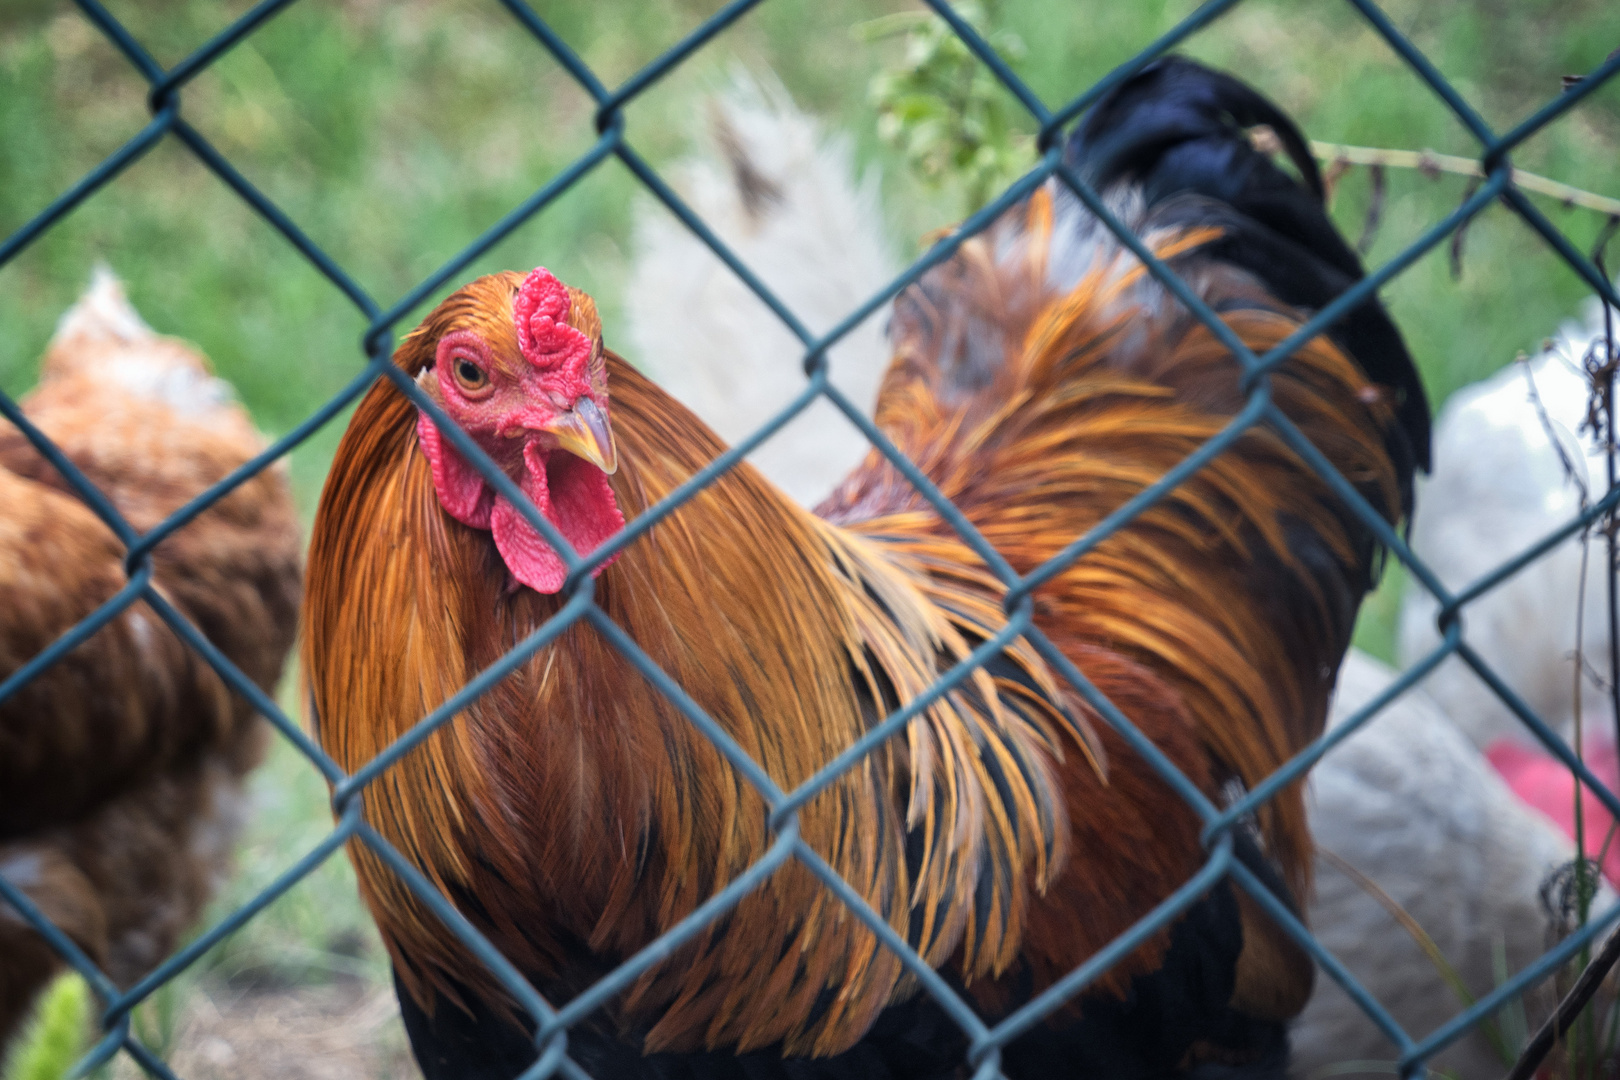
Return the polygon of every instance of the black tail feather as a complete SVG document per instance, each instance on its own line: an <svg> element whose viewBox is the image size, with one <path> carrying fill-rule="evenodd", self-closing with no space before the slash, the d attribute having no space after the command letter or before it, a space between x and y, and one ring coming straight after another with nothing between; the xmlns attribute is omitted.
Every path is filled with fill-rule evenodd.
<svg viewBox="0 0 1620 1080"><path fill-rule="evenodd" d="M1121 182L1139 185L1149 208L1175 200L1187 202L1186 214L1225 227L1226 237L1205 252L1254 274L1282 303L1318 311L1365 276L1359 259L1324 210L1322 179L1302 133L1278 107L1239 80L1177 56L1157 60L1106 96L1085 115L1066 146L1065 160L1099 191ZM1359 362L1368 377L1392 390L1400 429L1390 451L1400 468L1409 506L1412 466L1430 468L1430 414L1420 377L1399 333L1377 298L1370 298L1332 325L1329 335ZM1270 126L1301 177L1292 177L1250 142L1248 128Z"/></svg>

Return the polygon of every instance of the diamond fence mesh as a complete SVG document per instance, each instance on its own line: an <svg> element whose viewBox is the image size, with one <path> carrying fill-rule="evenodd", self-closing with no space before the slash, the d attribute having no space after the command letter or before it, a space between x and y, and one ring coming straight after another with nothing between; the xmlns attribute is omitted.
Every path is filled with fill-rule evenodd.
<svg viewBox="0 0 1620 1080"><path fill-rule="evenodd" d="M103 1004L104 1035L78 1066L81 1074L126 1050L150 1076L173 1077L170 1068L131 1031L132 1010L354 839L370 847L494 975L533 1021L539 1057L523 1079L588 1075L568 1057L567 1031L704 928L790 859L800 861L879 937L968 1036L968 1063L980 1079L999 1075L1001 1047L1053 1012L1180 914L1225 875L1259 902L1376 1023L1397 1050L1401 1075L1421 1074L1425 1061L1586 949L1620 913L1607 910L1421 1040L1404 1030L1294 914L1232 855L1232 829L1452 654L1461 658L1610 811L1620 816L1620 800L1469 645L1459 621L1467 606L1567 539L1611 515L1620 499L1612 489L1557 531L1462 590L1450 590L1270 399L1268 377L1279 363L1498 200L1513 210L1607 303L1620 306L1612 283L1514 186L1509 153L1620 72L1620 52L1504 134L1496 132L1371 0L1347 0L1476 138L1484 180L1458 208L1266 354L1256 355L1112 214L1093 189L1061 160L1061 134L1091 103L1240 2L1212 0L1103 79L1057 109L1044 102L945 0L926 1L1028 112L1039 128L1037 165L824 335L814 335L670 188L627 138L624 109L763 0L735 0L617 88L609 88L524 0L498 0L518 23L594 100L597 139L591 148L391 306L382 306L184 118L181 95L188 83L295 0L265 0L184 60L166 70L98 0L74 2L149 83L150 123L0 246L2 267L165 138L175 138L269 224L365 315L364 365L347 387L274 444L143 535L130 526L101 491L2 393L0 413L16 425L126 547L127 586L0 685L1 702L135 603L144 602L301 752L330 783L337 825L324 840L248 903L208 929L129 989L120 989L12 883L0 876L0 894L90 985ZM842 337L1039 185L1054 177L1069 188L1227 348L1243 368L1248 403L1226 429L1047 563L1020 576L941 493L828 378L827 351ZM778 414L587 557L579 557L469 438L390 361L396 323L480 256L611 158L616 158L750 288L803 344L804 390ZM565 557L567 601L556 615L363 768L348 775L153 587L151 557L159 544L239 485L310 437L379 379L388 379L437 421L441 430ZM895 465L1005 584L1006 629L802 785L785 792L593 601L592 571L757 447L819 397L831 401ZM581 619L593 626L685 714L769 804L774 841L761 859L675 927L569 1002L546 1002L415 867L360 817L360 791L516 667ZM1089 961L991 1027L798 835L797 810L1019 635L1025 637L1201 817L1209 855L1202 870ZM1439 604L1441 643L1362 709L1228 807L1216 807L1034 624L1032 593L1221 453L1254 425L1268 425L1324 478Z"/></svg>

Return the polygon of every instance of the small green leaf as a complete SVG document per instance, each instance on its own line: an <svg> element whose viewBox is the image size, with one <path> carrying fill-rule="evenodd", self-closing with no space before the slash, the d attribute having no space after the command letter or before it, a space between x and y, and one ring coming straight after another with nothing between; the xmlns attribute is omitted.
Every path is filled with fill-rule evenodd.
<svg viewBox="0 0 1620 1080"><path fill-rule="evenodd" d="M1021 127L1029 121L990 71L943 20L932 16L895 21L875 20L862 33L869 39L905 32L904 58L899 66L876 75L870 85L870 96L880 112L877 127L880 137L904 155L909 168L930 187L957 190L963 201L965 215L976 211L1033 164L1033 136ZM1007 31L987 32L988 18L984 8L970 0L957 6L958 13L1012 65L1027 52L1019 37Z"/></svg>

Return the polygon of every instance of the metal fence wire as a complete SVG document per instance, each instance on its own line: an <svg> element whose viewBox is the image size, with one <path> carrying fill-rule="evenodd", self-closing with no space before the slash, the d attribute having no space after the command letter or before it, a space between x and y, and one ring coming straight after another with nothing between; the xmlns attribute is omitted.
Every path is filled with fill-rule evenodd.
<svg viewBox="0 0 1620 1080"><path fill-rule="evenodd" d="M12 884L0 876L0 894L88 983L104 1004L104 1035L78 1066L81 1075L124 1049L153 1077L175 1075L131 1030L131 1010L354 839L369 846L490 970L534 1023L539 1058L522 1079L588 1075L567 1056L567 1030L716 919L788 860L799 860L890 948L969 1038L968 1062L979 1080L999 1075L1001 1047L1076 995L1227 876L1262 905L1366 1012L1397 1048L1401 1076L1421 1074L1426 1060L1585 949L1620 913L1617 904L1421 1040L1414 1039L1232 854L1231 829L1452 654L1461 657L1522 721L1618 817L1620 800L1479 656L1460 633L1463 609L1563 541L1610 514L1620 500L1615 488L1552 534L1459 592L1450 590L1270 400L1269 373L1299 348L1497 200L1512 208L1609 304L1620 306L1613 284L1514 186L1510 151L1620 72L1620 52L1506 133L1496 133L1371 0L1347 0L1477 138L1484 181L1458 208L1266 354L1257 356L1108 210L1092 187L1061 161L1062 130L1098 98L1239 3L1212 0L1096 84L1055 110L1042 101L945 0L925 0L1039 124L1039 164L824 335L813 335L651 168L626 137L624 108L762 1L735 0L620 86L611 90L524 0L498 0L526 31L595 100L597 140L590 149L394 304L383 308L183 117L181 94L188 83L294 0L265 0L176 66L165 70L99 0L74 1L149 83L149 124L0 246L1 267L167 136L178 139L309 261L370 320L361 345L366 364L346 388L273 445L143 535L132 529L108 499L0 392L0 407L126 546L127 586L0 685L1 702L138 600L146 603L313 763L332 785L338 824L326 838L254 899L185 946L129 990L120 990ZM611 158L616 157L766 303L804 345L805 388L785 409L585 559L575 554L533 506L506 493L565 559L567 602L553 618L359 771L347 775L268 697L153 588L151 554L174 531L309 437L380 378L387 378L433 417L493 484L506 479L391 361L394 325L507 235ZM1221 433L1031 574L1019 575L828 378L828 348L1050 176L1065 184L1231 352L1244 369L1248 403ZM594 603L591 571L761 444L819 396L829 399L885 454L1006 585L1007 629L799 788L785 793ZM360 790L508 673L580 619L590 623L682 710L769 804L774 841L761 859L682 922L569 1002L549 1004L411 864L360 817ZM798 835L796 810L1019 634L1033 645L1201 817L1209 859L1198 873L1106 948L992 1028ZM1309 463L1438 601L1442 642L1369 704L1224 810L1213 804L1051 643L1033 622L1031 593L1182 482L1258 423L1269 426Z"/></svg>

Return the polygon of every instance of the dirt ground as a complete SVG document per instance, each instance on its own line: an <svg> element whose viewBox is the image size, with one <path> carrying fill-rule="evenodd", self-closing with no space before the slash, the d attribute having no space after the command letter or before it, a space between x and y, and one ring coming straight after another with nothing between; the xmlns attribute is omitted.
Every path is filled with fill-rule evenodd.
<svg viewBox="0 0 1620 1080"><path fill-rule="evenodd" d="M179 1020L174 1043L165 1056L168 1063L181 1080L416 1080L419 1076L411 1059L392 990L359 980L344 980L325 985L267 990L235 990L214 986L191 995ZM128 1057L121 1054L115 1080L130 1080L144 1075Z"/></svg>

